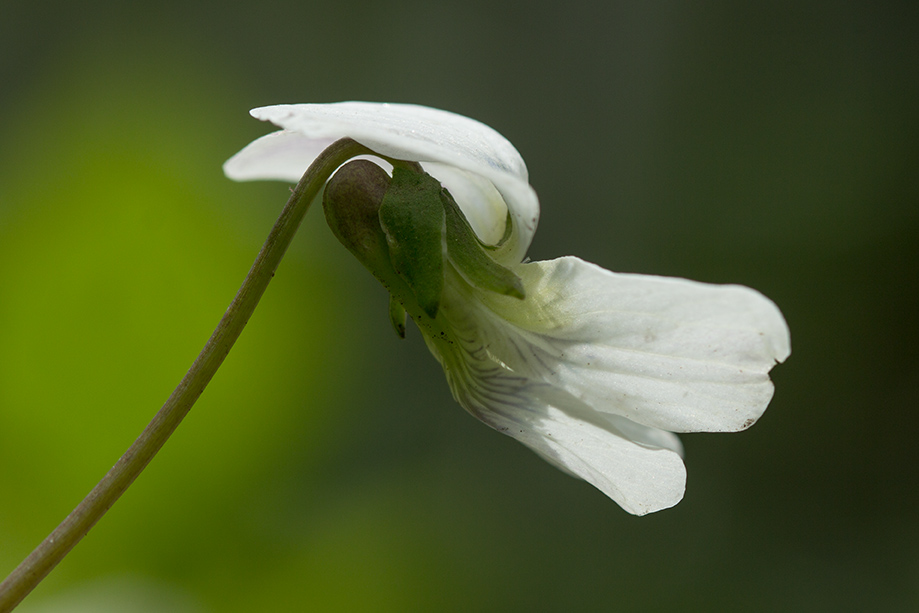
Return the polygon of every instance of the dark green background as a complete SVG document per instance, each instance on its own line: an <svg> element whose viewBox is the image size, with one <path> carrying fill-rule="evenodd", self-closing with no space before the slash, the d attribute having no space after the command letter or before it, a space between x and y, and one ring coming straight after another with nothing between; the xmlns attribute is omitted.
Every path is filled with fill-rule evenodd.
<svg viewBox="0 0 919 613"><path fill-rule="evenodd" d="M277 103L356 99L424 103L481 119L507 136L523 154L542 203L542 223L529 255L536 260L574 253L610 269L750 284L779 303L792 330L793 355L773 372L778 392L764 418L747 433L684 435L689 475L686 499L675 508L644 518L631 517L593 488L554 469L518 444L480 425L459 408L413 327L403 343L389 329L386 295L312 212L240 342L178 433L111 513L33 595L22 610L163 611L907 611L919 609L919 447L915 444L919 405L919 69L919 5L913 2L355 2L4 2L0 7L0 576L13 568L103 475L167 397L217 323L289 192L285 184L234 184L222 177L221 162L269 128L246 116L249 107Z"/></svg>

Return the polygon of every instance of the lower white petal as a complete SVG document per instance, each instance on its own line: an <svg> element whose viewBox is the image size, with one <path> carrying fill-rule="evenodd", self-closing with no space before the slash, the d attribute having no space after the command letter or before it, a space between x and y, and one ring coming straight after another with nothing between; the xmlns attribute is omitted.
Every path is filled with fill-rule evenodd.
<svg viewBox="0 0 919 613"><path fill-rule="evenodd" d="M476 353L445 355L431 343L432 349L444 365L452 391L458 402L471 413L495 429L520 441L557 467L592 484L630 513L641 515L671 507L681 501L685 488L686 472L679 453L679 442L674 435L635 424L627 424L627 420L597 413L583 402L560 389L520 377L493 363L478 361ZM634 440L624 431L626 426L638 440Z"/></svg>
<svg viewBox="0 0 919 613"><path fill-rule="evenodd" d="M614 431L550 405L545 407L545 412L529 424L524 420L505 420L507 433L528 446L552 463L592 484L630 513L642 515L675 506L682 498L685 490L686 472L680 455L668 449L643 446Z"/></svg>
<svg viewBox="0 0 919 613"><path fill-rule="evenodd" d="M594 485L628 511L640 515L673 506L682 498L685 485L685 469L681 459L682 445L674 434L633 422L621 416L598 412L589 403L537 376L532 378L525 368L515 370L507 362L521 363L517 353L531 351L524 338L526 333L516 329L465 293L469 289L450 274L441 314L450 325L451 334L447 336L433 335L424 337L430 349L442 364L454 397L470 413L492 427L522 442L559 468Z"/></svg>

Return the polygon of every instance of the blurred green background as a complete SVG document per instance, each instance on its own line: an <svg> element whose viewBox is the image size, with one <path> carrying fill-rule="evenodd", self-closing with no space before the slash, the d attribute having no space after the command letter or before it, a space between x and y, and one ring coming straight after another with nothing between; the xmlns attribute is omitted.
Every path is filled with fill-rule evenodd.
<svg viewBox="0 0 919 613"><path fill-rule="evenodd" d="M413 2L51 2L5 0L0 5L0 576L10 571L81 499L136 437L187 369L231 299L289 192L282 183L235 184L222 177L221 162L270 128L246 116L248 108L273 103L356 99L421 103L460 112L490 124L509 138L525 157L544 212L530 256L537 260L573 253L611 269L751 285L778 302L791 326L794 354L773 372L778 393L759 425L742 434L685 436L689 489L678 507L640 519L628 515L592 487L561 474L520 445L477 423L458 407L414 327L403 343L390 331L384 290L335 241L314 209L236 348L179 431L128 493L23 606L22 611L910 611L919 609L919 410L919 5L913 2L487 2L480 0Z"/></svg>

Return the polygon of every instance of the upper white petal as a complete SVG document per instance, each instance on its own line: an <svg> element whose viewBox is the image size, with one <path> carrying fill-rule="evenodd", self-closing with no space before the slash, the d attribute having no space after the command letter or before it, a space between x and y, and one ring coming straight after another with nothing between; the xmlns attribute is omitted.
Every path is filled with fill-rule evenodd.
<svg viewBox="0 0 919 613"><path fill-rule="evenodd" d="M526 166L513 145L493 129L475 120L449 112L416 105L345 102L332 104L279 105L252 109L251 114L256 118L274 123L285 130L256 140L224 164L225 173L231 178L244 180L260 178L298 180L319 151L339 138L349 137L382 155L405 160L436 163L454 167L483 177L492 183L504 199L515 225L513 259L521 260L535 232L539 214L538 200L528 181ZM466 205L458 197L457 202L466 210Z"/></svg>
<svg viewBox="0 0 919 613"><path fill-rule="evenodd" d="M481 241L494 246L503 238L506 226L508 209L504 199L492 183L483 177L452 166L430 162L424 164L425 171L438 179L460 205L467 220ZM519 259L509 263L519 263Z"/></svg>
<svg viewBox="0 0 919 613"><path fill-rule="evenodd" d="M261 137L252 142L226 162L223 167L226 176L236 181L261 180L279 180L293 182L298 182L308 167L320 153L336 140L331 138L310 138L297 132L280 130Z"/></svg>
<svg viewBox="0 0 919 613"><path fill-rule="evenodd" d="M514 371L565 390L599 411L611 413L645 425L672 431L736 431L748 427L763 413L774 391L767 372L790 354L790 336L784 319L775 304L753 289L734 285L711 285L681 279L614 273L570 256L547 262L524 263L515 269L524 279L528 297L522 302L493 294L481 293L480 297L497 316L507 321L502 346L496 342L490 350Z"/></svg>

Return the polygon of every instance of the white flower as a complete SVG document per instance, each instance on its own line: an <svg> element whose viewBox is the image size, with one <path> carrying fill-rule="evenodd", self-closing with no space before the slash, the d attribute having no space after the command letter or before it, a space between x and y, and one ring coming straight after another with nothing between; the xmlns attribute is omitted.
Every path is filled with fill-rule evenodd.
<svg viewBox="0 0 919 613"><path fill-rule="evenodd" d="M409 310L444 369L453 395L466 410L490 426L521 441L556 466L593 484L631 513L641 515L675 505L684 495L685 474L677 432L742 430L755 423L774 394L768 371L791 353L788 328L777 306L754 290L736 285L718 286L671 278L613 273L571 256L544 262L521 263L537 226L539 206L520 153L496 131L474 120L443 111L412 105L351 102L325 105L283 105L254 109L251 115L278 125L282 130L256 140L227 162L224 169L230 178L299 180L306 168L324 148L339 138L349 137L385 157L417 162L448 189L482 242L501 246L488 253L522 279L526 295L524 300L475 287L448 263L440 307L434 320Z"/></svg>

